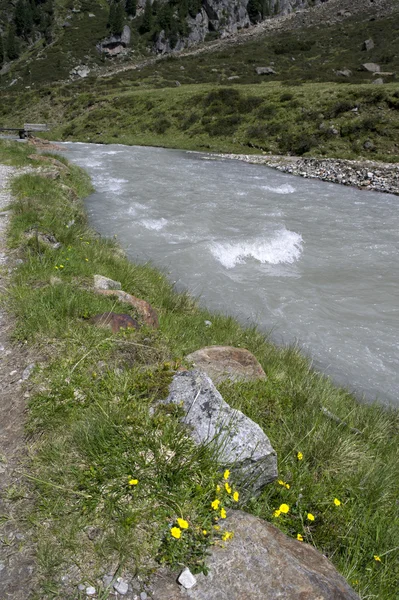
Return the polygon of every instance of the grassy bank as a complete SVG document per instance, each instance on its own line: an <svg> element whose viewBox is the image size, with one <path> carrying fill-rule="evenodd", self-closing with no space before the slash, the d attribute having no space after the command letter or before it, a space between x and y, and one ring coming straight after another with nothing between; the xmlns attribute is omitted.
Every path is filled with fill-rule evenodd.
<svg viewBox="0 0 399 600"><path fill-rule="evenodd" d="M68 164L54 181L37 173L22 175L13 182L14 200L9 246L17 250L24 262L14 271L8 295L2 299L16 318L14 338L35 347L39 358L32 379L34 386L28 412L29 460L27 481L35 506L25 517L34 531L41 576L39 598L73 598L73 586L82 581L96 584L99 577L108 572L148 575L161 562L174 566L184 563L196 570L202 569L206 548L220 540L210 505L215 498L215 487L223 478L209 449L196 448L178 423L179 414L168 410L149 411L155 400L166 397L169 381L188 353L205 345L219 344L245 347L254 353L267 372L267 382L224 384L219 389L226 400L256 421L267 433L279 456L279 481L269 486L261 497L241 507L272 522L295 538L299 535L327 555L363 598L396 599L399 574L398 463L399 412L359 403L351 395L311 369L309 362L294 348L278 348L254 328L244 328L233 319L201 309L188 295L176 293L164 275L149 265L131 264L114 241L103 239L88 227L80 199L90 191L90 182L81 170ZM154 330L144 327L115 334L91 326L87 318L110 310L138 316L129 305L116 305L112 298L96 295L91 288L93 275L99 273L121 282L124 290L150 302L158 312L161 328ZM0 142L0 160L29 164L27 147ZM63 246L53 251L25 234L32 229L53 235ZM172 537L169 530L182 518L189 524L179 540ZM16 488L10 491L16 502L27 490ZM288 514L274 512L283 503L290 506ZM346 422L347 426L328 417L322 408ZM61 575L69 575L69 585L62 584ZM225 504L237 505L227 498Z"/></svg>
<svg viewBox="0 0 399 600"><path fill-rule="evenodd" d="M3 104L3 122L31 120L37 122L58 122L51 131L51 138L89 142L150 145L198 150L250 153L269 152L276 154L308 155L347 158L364 158L394 162L399 160L397 140L399 133L399 90L395 84L380 86L321 83L312 83L290 87L275 83L221 87L204 84L154 90L140 89L71 93L70 88L48 89L46 95L40 96L33 92L22 97L14 104Z"/></svg>

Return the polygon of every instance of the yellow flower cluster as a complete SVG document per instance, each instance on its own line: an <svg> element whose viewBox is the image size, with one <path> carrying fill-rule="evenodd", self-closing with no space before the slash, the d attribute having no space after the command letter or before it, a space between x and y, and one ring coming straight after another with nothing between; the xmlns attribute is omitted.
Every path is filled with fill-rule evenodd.
<svg viewBox="0 0 399 600"><path fill-rule="evenodd" d="M182 534L182 531L188 529L189 525L188 521L182 518L177 518L177 525L179 526L175 526L170 529L170 533L172 537L176 539L180 539ZM206 533L205 531L204 536Z"/></svg>

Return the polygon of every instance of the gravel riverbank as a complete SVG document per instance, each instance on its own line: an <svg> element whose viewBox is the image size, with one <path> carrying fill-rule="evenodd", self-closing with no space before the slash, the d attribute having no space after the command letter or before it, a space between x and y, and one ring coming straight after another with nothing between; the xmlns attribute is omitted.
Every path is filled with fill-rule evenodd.
<svg viewBox="0 0 399 600"><path fill-rule="evenodd" d="M313 178L356 187L360 189L389 193L399 195L399 164L389 163L382 163L371 161L361 161L325 158L327 159L263 155L218 154L219 157L240 160L255 164L263 164L283 172L308 178Z"/></svg>

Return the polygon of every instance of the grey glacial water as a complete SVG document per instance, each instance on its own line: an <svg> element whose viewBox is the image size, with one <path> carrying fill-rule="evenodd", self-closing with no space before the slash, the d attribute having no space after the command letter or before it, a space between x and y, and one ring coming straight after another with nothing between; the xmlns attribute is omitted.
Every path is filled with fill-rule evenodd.
<svg viewBox="0 0 399 600"><path fill-rule="evenodd" d="M154 148L69 143L65 145L69 159L85 168L91 175L96 192L87 199L86 204L92 226L107 237L116 234L132 261L150 261L168 272L171 279L200 297L206 306L238 317L245 322L256 322L263 330L272 330L272 337L279 343L296 343L312 358L317 369L367 399L397 404L399 400L399 260L399 198L287 175L265 167L227 160L212 160L209 155Z"/></svg>

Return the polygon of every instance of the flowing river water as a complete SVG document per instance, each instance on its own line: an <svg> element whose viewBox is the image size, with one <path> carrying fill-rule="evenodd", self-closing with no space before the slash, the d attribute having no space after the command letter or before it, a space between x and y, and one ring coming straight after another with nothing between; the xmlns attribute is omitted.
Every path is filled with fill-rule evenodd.
<svg viewBox="0 0 399 600"><path fill-rule="evenodd" d="M157 148L65 143L68 158L89 171L96 191L85 201L91 225L104 236L116 235L132 261L149 261L167 272L171 280L200 298L208 308L237 316L244 323L254 323L269 332L277 343L295 343L313 359L314 366L361 397L393 404L399 404L399 198L392 195L361 191L353 188L287 175L266 167L237 161L213 159L210 155Z"/></svg>

